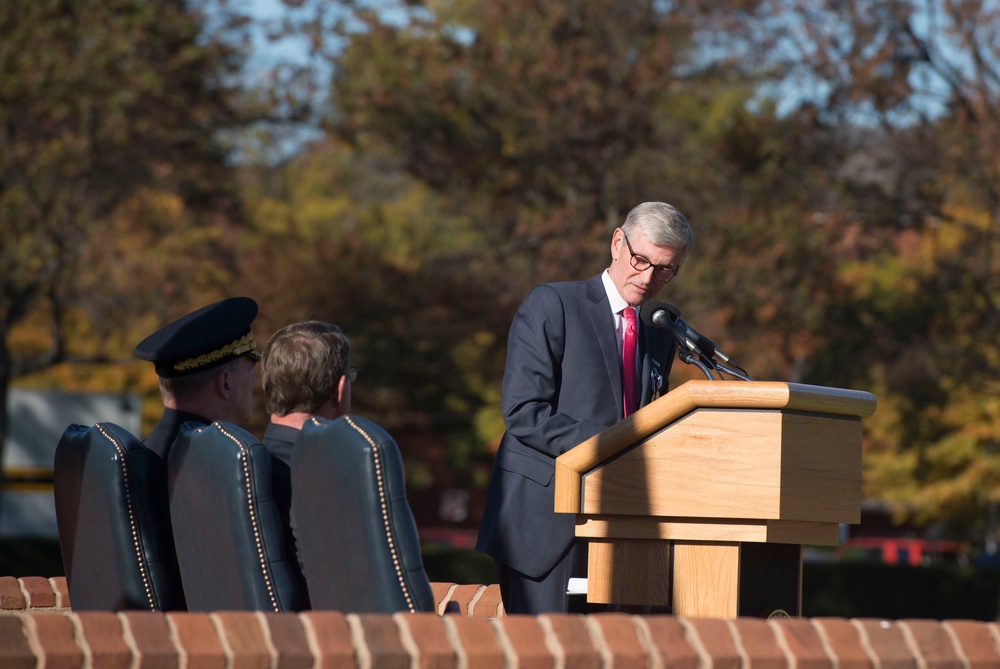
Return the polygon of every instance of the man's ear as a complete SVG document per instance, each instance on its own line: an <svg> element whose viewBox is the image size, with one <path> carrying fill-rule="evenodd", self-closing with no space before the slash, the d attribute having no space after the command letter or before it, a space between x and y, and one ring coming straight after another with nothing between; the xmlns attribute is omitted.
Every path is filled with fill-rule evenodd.
<svg viewBox="0 0 1000 669"><path fill-rule="evenodd" d="M221 369L215 380L215 387L217 394L225 399L230 399L232 391L231 389L232 375L228 369Z"/></svg>
<svg viewBox="0 0 1000 669"><path fill-rule="evenodd" d="M338 382L335 399L337 404L338 412L343 405L344 393L347 382L347 374L341 376Z"/></svg>

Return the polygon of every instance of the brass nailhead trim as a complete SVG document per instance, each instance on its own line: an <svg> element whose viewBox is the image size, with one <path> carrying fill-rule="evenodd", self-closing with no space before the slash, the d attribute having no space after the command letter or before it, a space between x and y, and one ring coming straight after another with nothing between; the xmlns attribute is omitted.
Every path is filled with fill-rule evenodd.
<svg viewBox="0 0 1000 669"><path fill-rule="evenodd" d="M389 515L379 449L375 441L348 416L344 416L347 423L361 435L372 446L373 462L375 467L379 496L380 506L385 532L398 582L403 594L410 612L417 612L405 580L391 526Z"/></svg>
<svg viewBox="0 0 1000 669"><path fill-rule="evenodd" d="M142 553L134 507L135 502L133 497L129 472L124 446L109 432L103 424L99 423L95 427L113 446L118 454L126 493L126 505L128 510L130 530L136 557L148 603L151 611L157 610L151 590L148 569Z"/></svg>
<svg viewBox="0 0 1000 669"><path fill-rule="evenodd" d="M249 453L247 448L237 437L226 430L220 423L213 423L222 434L228 437L236 444L240 451L240 460L243 467L247 506L253 529L254 539L262 574L265 582L272 607L275 612L280 612L280 608L276 598L273 580L269 570L263 548L259 520L254 505L252 491L252 481L249 466Z"/></svg>

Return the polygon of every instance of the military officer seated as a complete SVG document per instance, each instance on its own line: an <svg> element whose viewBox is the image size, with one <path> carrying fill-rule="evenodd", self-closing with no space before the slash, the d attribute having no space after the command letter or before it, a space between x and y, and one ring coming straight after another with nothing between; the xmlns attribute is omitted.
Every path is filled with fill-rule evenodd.
<svg viewBox="0 0 1000 669"><path fill-rule="evenodd" d="M136 346L135 353L138 358L154 363L159 380L161 397L164 409L162 417L143 442L164 461L183 423L195 422L207 425L218 419L238 425L245 423L251 418L255 363L260 360L250 326L258 314L258 304L249 297L233 297L211 304L184 316L150 335Z"/></svg>

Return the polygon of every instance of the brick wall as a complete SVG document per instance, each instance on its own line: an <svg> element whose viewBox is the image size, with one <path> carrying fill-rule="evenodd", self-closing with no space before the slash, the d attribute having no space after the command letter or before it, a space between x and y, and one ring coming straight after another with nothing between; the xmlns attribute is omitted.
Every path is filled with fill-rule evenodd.
<svg viewBox="0 0 1000 669"><path fill-rule="evenodd" d="M495 586L432 584L440 611L459 609L448 614L345 614L329 611L280 614L247 612L180 613L120 612L72 612L64 579L0 577L0 668L5 669L321 669L506 669L620 668L687 669L1000 669L1000 624L968 621L843 619L829 618L769 620L745 618L734 620L695 619L621 614L505 616Z"/></svg>

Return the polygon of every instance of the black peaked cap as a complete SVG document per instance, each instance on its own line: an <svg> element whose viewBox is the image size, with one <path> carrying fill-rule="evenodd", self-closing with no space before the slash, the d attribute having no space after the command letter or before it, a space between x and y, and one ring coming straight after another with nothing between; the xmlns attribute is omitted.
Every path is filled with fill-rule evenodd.
<svg viewBox="0 0 1000 669"><path fill-rule="evenodd" d="M158 375L162 377L174 377L197 372L219 365L243 355L260 360L250 327L258 313L258 304L250 297L232 297L203 307L178 319L150 335L136 346L135 353L137 357L154 363Z"/></svg>

